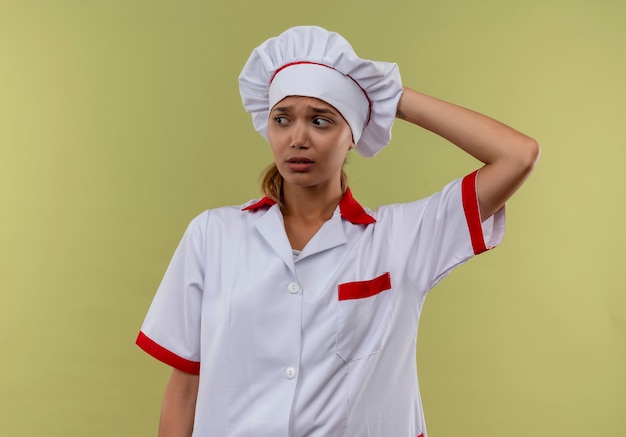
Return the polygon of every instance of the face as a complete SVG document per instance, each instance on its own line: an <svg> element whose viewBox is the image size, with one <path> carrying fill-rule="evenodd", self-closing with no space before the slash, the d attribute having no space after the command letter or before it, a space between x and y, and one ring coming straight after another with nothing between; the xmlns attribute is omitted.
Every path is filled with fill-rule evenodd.
<svg viewBox="0 0 626 437"><path fill-rule="evenodd" d="M339 187L341 170L348 151L354 146L351 129L339 112L332 106L325 102L316 98L299 96L288 96L274 106L269 115L268 136L278 170L283 177L285 184L307 187Z"/></svg>

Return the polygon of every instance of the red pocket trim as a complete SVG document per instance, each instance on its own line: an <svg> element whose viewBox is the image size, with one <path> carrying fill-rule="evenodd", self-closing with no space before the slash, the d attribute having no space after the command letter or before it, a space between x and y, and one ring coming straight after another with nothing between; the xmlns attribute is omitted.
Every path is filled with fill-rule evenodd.
<svg viewBox="0 0 626 437"><path fill-rule="evenodd" d="M338 287L338 297L339 301L345 300L367 298L375 295L391 288L390 274L387 272L371 280L352 282L341 284Z"/></svg>

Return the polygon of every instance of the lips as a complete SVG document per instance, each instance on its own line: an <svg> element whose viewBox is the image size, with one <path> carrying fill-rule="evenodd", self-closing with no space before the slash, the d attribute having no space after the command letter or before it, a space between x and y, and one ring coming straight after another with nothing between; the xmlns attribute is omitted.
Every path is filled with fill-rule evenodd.
<svg viewBox="0 0 626 437"><path fill-rule="evenodd" d="M304 157L294 157L287 159L286 163L289 169L294 172L304 172L309 171L314 164L314 161L308 158Z"/></svg>
<svg viewBox="0 0 626 437"><path fill-rule="evenodd" d="M314 162L314 161L308 158L304 157L296 157L292 158L288 158L287 163L300 164L310 164Z"/></svg>

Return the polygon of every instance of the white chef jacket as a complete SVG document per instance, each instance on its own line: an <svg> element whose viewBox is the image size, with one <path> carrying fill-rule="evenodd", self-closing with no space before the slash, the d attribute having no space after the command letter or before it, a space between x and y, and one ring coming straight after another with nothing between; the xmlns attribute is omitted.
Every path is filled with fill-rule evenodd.
<svg viewBox="0 0 626 437"><path fill-rule="evenodd" d="M456 266L501 242L504 230L504 208L481 224L476 193L474 173L447 185L442 191L418 201L381 207L375 212L362 208L347 190L332 218L326 222L296 258L286 236L281 209L267 198L238 207L226 207L205 211L191 222L170 263L137 338L137 344L154 357L174 367L200 376L193 437L279 437L283 436L402 437L427 436L417 380L416 341L419 316L427 292Z"/></svg>

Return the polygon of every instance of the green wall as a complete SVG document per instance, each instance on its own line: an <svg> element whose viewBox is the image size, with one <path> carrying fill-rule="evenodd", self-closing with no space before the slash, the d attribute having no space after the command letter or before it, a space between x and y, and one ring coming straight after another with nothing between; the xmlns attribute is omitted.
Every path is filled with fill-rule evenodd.
<svg viewBox="0 0 626 437"><path fill-rule="evenodd" d="M155 436L161 396L169 370L134 347L134 339L170 257L189 220L206 208L243 202L258 195L258 173L272 157L241 106L236 78L252 47L292 25L316 23L344 34L361 56L398 62L405 84L489 114L540 140L543 159L533 176L508 205L508 229L503 245L458 269L429 296L422 319L418 355L423 398L431 437L460 436L500 437L589 435L611 437L626 436L626 283L624 276L626 157L626 4L617 0L437 1L320 1L313 2L93 0L0 1L0 436ZM347 168L355 195L368 206L419 198L476 168L478 163L429 133L398 122L392 145L371 161L353 155Z"/></svg>

